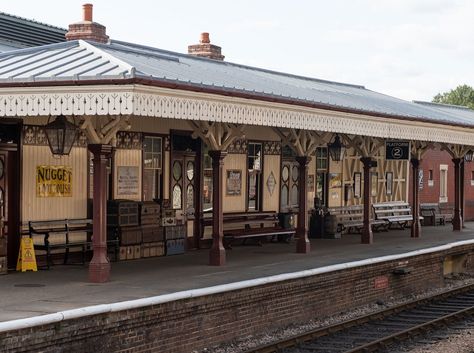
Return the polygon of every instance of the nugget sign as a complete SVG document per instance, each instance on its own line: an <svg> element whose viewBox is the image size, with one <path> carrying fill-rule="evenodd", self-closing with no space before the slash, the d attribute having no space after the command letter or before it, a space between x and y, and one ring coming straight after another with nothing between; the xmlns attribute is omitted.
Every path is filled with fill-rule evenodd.
<svg viewBox="0 0 474 353"><path fill-rule="evenodd" d="M72 197L72 168L67 166L37 166L36 181L36 193L37 197Z"/></svg>
<svg viewBox="0 0 474 353"><path fill-rule="evenodd" d="M386 141L386 160L407 160L409 159L410 149L410 142L408 141Z"/></svg>

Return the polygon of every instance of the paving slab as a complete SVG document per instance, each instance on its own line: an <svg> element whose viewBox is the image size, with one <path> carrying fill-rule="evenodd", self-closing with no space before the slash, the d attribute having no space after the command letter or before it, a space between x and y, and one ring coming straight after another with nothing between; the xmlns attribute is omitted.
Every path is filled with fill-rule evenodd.
<svg viewBox="0 0 474 353"><path fill-rule="evenodd" d="M220 267L208 266L209 251L205 249L190 251L183 255L143 259L112 263L112 274L110 282L102 284L88 283L87 266L54 266L49 270L43 270L36 272L11 272L7 275L0 277L0 321L6 321L99 304L105 304L130 300L258 278L382 256L398 254L474 238L474 223L466 223L466 228L460 232L453 232L450 226L422 227L422 238L410 238L410 229L374 233L374 243L369 245L360 243L360 235L354 234L343 235L342 239L311 239L311 252L307 254L295 254L296 243L267 243L262 246L234 246L232 250L227 250L227 265Z"/></svg>

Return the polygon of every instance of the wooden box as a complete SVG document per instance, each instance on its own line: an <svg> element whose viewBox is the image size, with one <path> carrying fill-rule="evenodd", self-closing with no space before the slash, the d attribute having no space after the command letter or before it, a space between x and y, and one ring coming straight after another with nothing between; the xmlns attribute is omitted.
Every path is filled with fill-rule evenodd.
<svg viewBox="0 0 474 353"><path fill-rule="evenodd" d="M120 241L120 245L131 245L140 244L142 241L142 230L140 226L131 226L129 227L118 227L117 230L118 236Z"/></svg>
<svg viewBox="0 0 474 353"><path fill-rule="evenodd" d="M130 260L136 258L134 257L135 255L135 251L134 246L128 246L126 247L127 255L127 260Z"/></svg>
<svg viewBox="0 0 474 353"><path fill-rule="evenodd" d="M140 245L137 245L133 246L134 255L134 259L138 259L141 258L141 247Z"/></svg>
<svg viewBox="0 0 474 353"><path fill-rule="evenodd" d="M141 256L142 258L146 258L150 257L150 245L148 244L142 244L141 247Z"/></svg>
<svg viewBox="0 0 474 353"><path fill-rule="evenodd" d="M7 252L7 242L5 237L1 237L0 240L0 257L6 256Z"/></svg>
<svg viewBox="0 0 474 353"><path fill-rule="evenodd" d="M127 259L127 248L129 247L121 246L119 249L119 260L122 261Z"/></svg>
<svg viewBox="0 0 474 353"><path fill-rule="evenodd" d="M163 228L158 225L145 225L147 226L142 226L142 241L143 243L147 243L163 241L164 239L164 232Z"/></svg>
<svg viewBox="0 0 474 353"><path fill-rule="evenodd" d="M147 201L149 202L141 202L137 205L139 205L140 222L141 225L156 225L160 224L160 206L158 203L151 201Z"/></svg>
<svg viewBox="0 0 474 353"><path fill-rule="evenodd" d="M108 226L112 227L123 226L137 226L139 223L139 217L138 206L137 202L133 201L125 200L110 200L107 204L107 222Z"/></svg>
<svg viewBox="0 0 474 353"><path fill-rule="evenodd" d="M0 257L0 275L2 274L6 274L7 272L7 258L5 257Z"/></svg>

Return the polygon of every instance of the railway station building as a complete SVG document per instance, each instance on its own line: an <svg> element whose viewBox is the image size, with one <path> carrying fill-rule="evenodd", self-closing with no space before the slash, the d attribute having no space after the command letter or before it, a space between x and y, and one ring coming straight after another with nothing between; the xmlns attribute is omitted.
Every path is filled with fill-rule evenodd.
<svg viewBox="0 0 474 353"><path fill-rule="evenodd" d="M71 24L65 36L66 40L0 53L0 196L3 201L3 268L13 268L17 261L21 235L31 231L30 221L93 219L92 245L93 255L90 265L90 279L95 282L107 281L110 275L110 263L107 256L107 235L112 221L111 210L127 201L159 204L156 228L159 234L168 225L177 226L184 237L175 238L172 246L183 250L210 247L209 264L225 265L224 237L226 216L240 217L245 228L234 227L233 234L259 236L255 223L270 234L280 235L282 225L275 226L273 215L288 220L296 238L296 252L309 253L308 227L310 210L316 206L324 206L330 209L359 206L361 243L372 244L375 217L372 205L409 202L414 222L410 222L412 238L421 236L419 202L450 203L453 209L452 230L459 231L472 202L467 196L472 195L472 148L474 121L471 111L418 102L409 102L372 91L362 86L314 79L226 62L219 46L210 43L209 34L203 32L198 44L189 46L187 55L110 39L105 27L92 20L92 5L86 4L83 21ZM143 243L143 226L135 242L120 245L118 258L136 258L144 255L144 249L159 255L167 251L164 242L151 246ZM87 235L75 232L68 241L80 241ZM52 235L48 240L51 244L62 241L63 235ZM443 164L432 164L439 152L443 157ZM430 187L437 187L438 197L431 198ZM123 225L140 225L122 218Z"/></svg>

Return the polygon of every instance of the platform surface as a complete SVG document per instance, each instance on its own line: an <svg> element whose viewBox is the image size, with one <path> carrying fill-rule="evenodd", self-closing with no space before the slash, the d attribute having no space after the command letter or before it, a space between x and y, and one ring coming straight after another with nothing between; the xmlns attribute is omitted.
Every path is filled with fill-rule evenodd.
<svg viewBox="0 0 474 353"><path fill-rule="evenodd" d="M6 321L99 304L111 303L160 295L184 290L193 289L321 267L341 263L409 252L464 240L474 239L474 223L468 222L463 232L453 232L451 226L422 227L422 238L414 239L410 237L410 229L374 233L374 243L370 245L360 244L360 235L355 234L343 235L342 239L311 239L311 252L307 254L296 254L296 243L267 243L262 246L235 246L227 252L227 265L220 267L208 266L209 250L190 251L183 255L144 259L112 263L112 274L110 282L103 284L93 284L87 282L88 275L87 266L53 266L50 271L27 272L23 273L13 272L0 277L0 321Z"/></svg>

